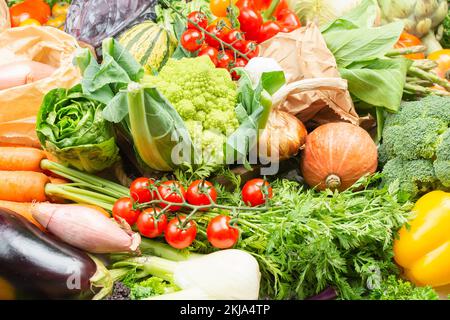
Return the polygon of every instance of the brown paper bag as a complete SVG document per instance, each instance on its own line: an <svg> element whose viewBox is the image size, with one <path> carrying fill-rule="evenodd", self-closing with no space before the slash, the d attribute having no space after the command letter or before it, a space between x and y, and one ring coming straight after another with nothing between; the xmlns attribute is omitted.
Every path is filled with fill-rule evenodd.
<svg viewBox="0 0 450 320"><path fill-rule="evenodd" d="M80 82L81 78L79 70L72 63L75 52L79 46L74 38L62 31L52 27L44 27L29 26L25 27L15 28L8 29L0 33L0 65L13 63L17 61L31 60L47 64L57 69L50 77L21 86L0 90L0 123L12 121L36 116L44 96L50 90L58 87L65 88L69 88Z"/></svg>
<svg viewBox="0 0 450 320"><path fill-rule="evenodd" d="M318 27L313 24L308 24L307 26L290 33L281 33L269 40L261 44L260 56L274 58L285 72L287 84L302 80L318 78L340 78L335 58L327 47ZM292 94L277 108L295 115L305 123L310 122L319 125L329 122L346 121L359 125L359 117L356 112L348 90L341 87L335 87Z"/></svg>
<svg viewBox="0 0 450 320"><path fill-rule="evenodd" d="M5 0L0 0L0 32L1 32L11 27L10 20L9 9L7 5Z"/></svg>

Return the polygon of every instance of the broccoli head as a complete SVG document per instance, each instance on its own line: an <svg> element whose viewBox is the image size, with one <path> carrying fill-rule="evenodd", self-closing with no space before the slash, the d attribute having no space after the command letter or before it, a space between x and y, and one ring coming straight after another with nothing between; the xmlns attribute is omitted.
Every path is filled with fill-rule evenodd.
<svg viewBox="0 0 450 320"><path fill-rule="evenodd" d="M384 164L383 170L385 183L399 182L401 190L412 197L433 189L443 189L450 188L450 99L446 97L430 96L419 101L407 102L403 103L399 112L388 116L383 133L383 142L379 149L380 164Z"/></svg>
<svg viewBox="0 0 450 320"><path fill-rule="evenodd" d="M216 68L207 55L195 58L184 58L180 60L170 59L167 64L163 67L158 75L145 78L146 85L155 86L171 103L184 121L188 131L196 147L202 150L202 155L208 155L208 159L203 158L204 162L221 164L224 159L223 147L227 137L231 135L239 126L239 122L235 112L238 95L236 85L232 80L229 72L225 69Z"/></svg>

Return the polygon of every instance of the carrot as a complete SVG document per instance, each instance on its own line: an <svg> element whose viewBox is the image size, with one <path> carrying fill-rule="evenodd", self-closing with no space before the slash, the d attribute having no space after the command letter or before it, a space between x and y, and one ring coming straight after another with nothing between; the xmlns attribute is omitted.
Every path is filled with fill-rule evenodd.
<svg viewBox="0 0 450 320"><path fill-rule="evenodd" d="M45 192L45 185L49 182L49 178L44 174L36 172L18 171L0 171L0 200L20 202L31 202L35 201L39 202L43 202L47 200Z"/></svg>
<svg viewBox="0 0 450 320"><path fill-rule="evenodd" d="M31 203L14 202L10 201L4 201L0 200L0 208L5 208L10 210L22 216L38 227L45 232L45 228L40 224L35 219L32 214L32 208L33 204Z"/></svg>
<svg viewBox="0 0 450 320"><path fill-rule="evenodd" d="M33 148L21 147L0 147L0 170L7 171L28 171L41 172L40 164L42 160L46 158L44 152L38 149Z"/></svg>
<svg viewBox="0 0 450 320"><path fill-rule="evenodd" d="M36 133L36 128L35 119L31 118L21 119L16 121L0 123L0 146L13 146L28 147L39 148L41 146Z"/></svg>

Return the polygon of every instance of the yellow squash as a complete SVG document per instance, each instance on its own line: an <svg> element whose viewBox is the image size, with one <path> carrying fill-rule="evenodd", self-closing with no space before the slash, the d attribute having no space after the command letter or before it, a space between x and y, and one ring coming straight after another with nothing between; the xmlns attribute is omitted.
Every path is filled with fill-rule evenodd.
<svg viewBox="0 0 450 320"><path fill-rule="evenodd" d="M394 243L394 252L396 262L405 269L405 273L408 278L418 286L428 285L435 287L445 286L450 284L450 194L442 191L433 191L422 197L416 204L413 210L416 218L409 222L409 226L403 226L399 233L399 237Z"/></svg>

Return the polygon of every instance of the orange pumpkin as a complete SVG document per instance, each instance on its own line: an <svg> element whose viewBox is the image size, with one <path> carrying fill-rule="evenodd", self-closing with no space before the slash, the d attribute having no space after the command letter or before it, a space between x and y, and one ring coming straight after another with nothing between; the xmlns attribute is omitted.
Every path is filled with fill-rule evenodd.
<svg viewBox="0 0 450 320"><path fill-rule="evenodd" d="M378 163L377 147L368 133L361 128L352 124L340 122L342 123L331 123L320 126L307 137L304 151L301 162L301 168L304 179L309 186L315 187L319 190L329 189L342 191L350 187L358 180L365 175L374 173L377 169Z"/></svg>

